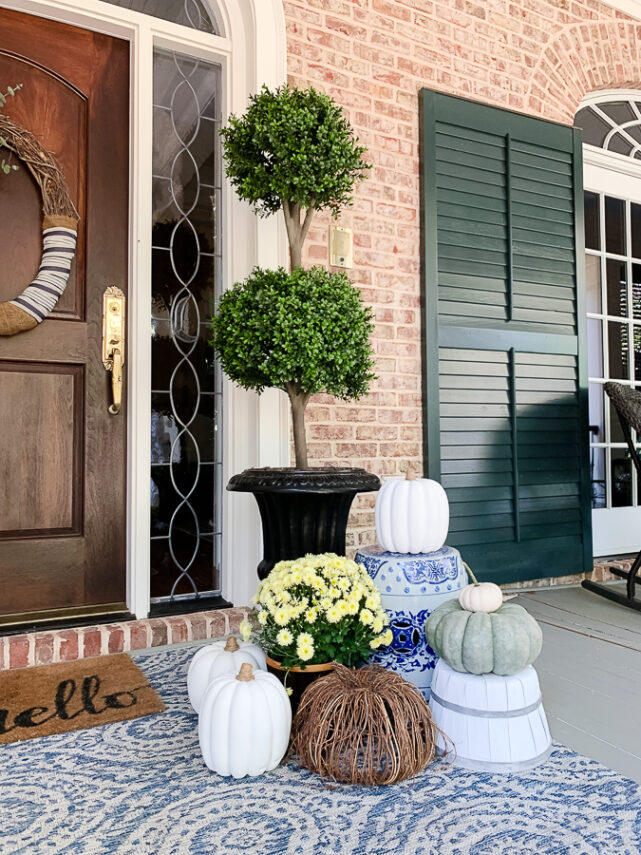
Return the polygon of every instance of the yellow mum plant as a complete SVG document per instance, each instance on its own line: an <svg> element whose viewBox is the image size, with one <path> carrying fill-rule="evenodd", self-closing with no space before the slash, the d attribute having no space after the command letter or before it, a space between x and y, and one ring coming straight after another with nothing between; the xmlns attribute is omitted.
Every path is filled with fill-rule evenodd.
<svg viewBox="0 0 641 855"><path fill-rule="evenodd" d="M270 656L287 668L335 661L350 667L367 658L372 649L392 643L392 633L387 627L389 620L382 606L379 592L363 566L332 552L278 563L260 584L254 598L257 614L256 640Z"/></svg>

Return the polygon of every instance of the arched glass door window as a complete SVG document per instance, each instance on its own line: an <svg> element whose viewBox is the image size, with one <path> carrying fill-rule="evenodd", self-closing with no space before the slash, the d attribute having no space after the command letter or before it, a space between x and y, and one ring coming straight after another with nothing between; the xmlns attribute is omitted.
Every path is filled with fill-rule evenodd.
<svg viewBox="0 0 641 855"><path fill-rule="evenodd" d="M221 66L182 52L153 48L152 268L151 339L152 370L151 407L150 539L151 567L150 588L152 608L175 602L220 596L221 591L222 523L222 377L208 344L210 320L222 285L220 225L222 171L218 135L221 119ZM217 35L217 25L202 0L104 0L108 3Z"/></svg>
<svg viewBox="0 0 641 855"><path fill-rule="evenodd" d="M641 97L640 93L612 93L598 100L595 95L579 110L574 123L583 130L585 169L585 222L588 358L594 550L595 555L618 554L636 549L636 541L641 539L641 488L616 414L603 390L604 383L610 380L641 387Z"/></svg>
<svg viewBox="0 0 641 855"><path fill-rule="evenodd" d="M105 2L128 9L205 32L215 34L221 34L211 14L200 0L102 0Z"/></svg>

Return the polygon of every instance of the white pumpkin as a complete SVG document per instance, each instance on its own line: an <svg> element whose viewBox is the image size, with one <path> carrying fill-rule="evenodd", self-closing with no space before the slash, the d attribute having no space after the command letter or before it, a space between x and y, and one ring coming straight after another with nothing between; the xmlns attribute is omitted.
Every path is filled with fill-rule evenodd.
<svg viewBox="0 0 641 855"><path fill-rule="evenodd" d="M458 598L459 604L464 611L490 613L497 611L503 605L504 599L502 589L497 585L490 582L485 582L479 583L468 564L463 561L463 564L473 584L468 585L459 592Z"/></svg>
<svg viewBox="0 0 641 855"><path fill-rule="evenodd" d="M240 641L234 636L229 636L226 640L218 641L203 647L195 653L189 667L187 681L189 700L195 712L199 713L203 696L208 685L213 679L222 674L229 673L236 675L243 663L249 663L254 669L267 670L265 654L260 647L252 643Z"/></svg>
<svg viewBox="0 0 641 855"><path fill-rule="evenodd" d="M465 587L459 592L458 599L461 608L467 611L491 613L498 610L503 605L503 594L501 589L497 584L486 582L475 584L471 584Z"/></svg>
<svg viewBox="0 0 641 855"><path fill-rule="evenodd" d="M259 775L276 768L286 753L289 741L292 717L290 701L282 684L273 674L259 670L253 671L252 666L245 662L237 675L227 674L216 677L209 685L203 698L198 724L199 741L204 760L208 768L220 775L237 778Z"/></svg>
<svg viewBox="0 0 641 855"><path fill-rule="evenodd" d="M377 537L380 544L386 551L398 553L413 554L434 552L442 547L447 537L449 525L449 506L445 491L439 483L430 479L415 478L409 469L405 479L394 479L384 482L377 496L375 510L375 520Z"/></svg>

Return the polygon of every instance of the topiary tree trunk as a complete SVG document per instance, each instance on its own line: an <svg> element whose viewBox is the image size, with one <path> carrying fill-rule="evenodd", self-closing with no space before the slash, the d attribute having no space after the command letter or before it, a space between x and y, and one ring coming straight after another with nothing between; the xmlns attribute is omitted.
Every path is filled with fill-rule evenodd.
<svg viewBox="0 0 641 855"><path fill-rule="evenodd" d="M291 271L296 268L302 266L302 248L314 214L315 208L315 203L313 197L308 208L303 209L300 203L289 201L283 201L282 205L284 214L289 246ZM301 222L301 210L306 211Z"/></svg>
<svg viewBox="0 0 641 855"><path fill-rule="evenodd" d="M295 454L295 464L297 469L306 469L308 465L306 434L305 423L305 410L311 396L310 393L303 392L298 384L293 382L287 382L285 387L290 399L292 416Z"/></svg>

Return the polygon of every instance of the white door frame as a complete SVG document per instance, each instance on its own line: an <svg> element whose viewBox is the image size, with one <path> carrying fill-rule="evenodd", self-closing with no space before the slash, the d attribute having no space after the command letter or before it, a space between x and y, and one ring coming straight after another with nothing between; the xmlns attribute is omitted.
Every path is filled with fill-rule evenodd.
<svg viewBox="0 0 641 855"><path fill-rule="evenodd" d="M626 156L596 148L588 145L584 145L584 189L617 198L628 199L641 202L641 163ZM592 518L594 553L595 557L638 552L641 548L641 507L592 509ZM589 101L604 101L603 93L593 93L590 97ZM625 99L625 93L618 92L619 99ZM641 94L637 91L633 94L638 98Z"/></svg>
<svg viewBox="0 0 641 855"><path fill-rule="evenodd" d="M151 332L152 136L153 50L155 46L185 53L222 65L223 118L245 110L248 95L257 91L261 85L278 86L286 80L285 20L281 0L205 0L224 35L215 36L96 0L9 0L1 6L124 39L130 42L130 180L128 396L128 463L127 606L138 618L147 616L150 599L150 538ZM283 466L289 462L288 412L285 396L271 389L259 397L224 381L223 476L225 484L231 475L249 466ZM274 267L287 264L286 241L280 218L259 219L240 201L226 182L223 192L223 288L245 277L255 265ZM224 493L222 595L237 605L247 604L256 586L256 567L261 555L260 523L253 496Z"/></svg>

